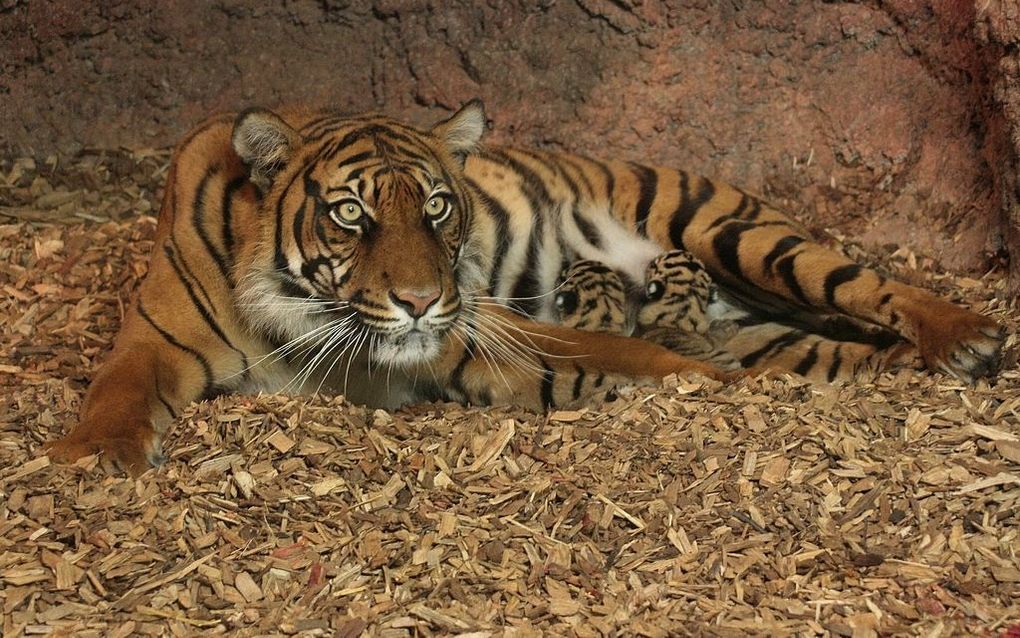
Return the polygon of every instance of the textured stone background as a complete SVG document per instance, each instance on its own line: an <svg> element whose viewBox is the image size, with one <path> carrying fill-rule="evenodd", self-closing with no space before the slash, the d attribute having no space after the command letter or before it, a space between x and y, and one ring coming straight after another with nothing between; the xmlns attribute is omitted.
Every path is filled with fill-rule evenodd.
<svg viewBox="0 0 1020 638"><path fill-rule="evenodd" d="M1020 116L1020 9L1016 0L878 0L858 3L772 0L540 0L536 1L404 0L288 0L277 2L147 0L82 3L75 0L0 0L0 154L74 153L83 147L165 146L211 111L295 101L329 103L351 110L376 109L424 123L476 95L486 100L495 141L571 149L602 157L612 154L686 167L764 194L816 226L828 226L872 244L901 243L956 270L978 273L1005 262L1011 246L1019 253L1016 157Z"/></svg>

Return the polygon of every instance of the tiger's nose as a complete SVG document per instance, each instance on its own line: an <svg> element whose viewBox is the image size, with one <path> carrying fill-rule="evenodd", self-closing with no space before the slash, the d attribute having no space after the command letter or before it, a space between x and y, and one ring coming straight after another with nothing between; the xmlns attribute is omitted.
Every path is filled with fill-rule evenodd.
<svg viewBox="0 0 1020 638"><path fill-rule="evenodd" d="M432 305L438 301L441 295L441 291L437 290L426 291L416 290L390 290L390 298L397 306L402 308L409 313L412 318L416 319L422 317Z"/></svg>

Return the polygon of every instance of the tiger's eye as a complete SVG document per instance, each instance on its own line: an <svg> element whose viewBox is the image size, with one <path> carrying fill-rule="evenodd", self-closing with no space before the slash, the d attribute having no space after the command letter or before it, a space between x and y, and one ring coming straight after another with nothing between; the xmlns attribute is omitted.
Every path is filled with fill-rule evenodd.
<svg viewBox="0 0 1020 638"><path fill-rule="evenodd" d="M450 207L447 198L437 195L430 198L426 203L424 209L427 216L434 222L442 221L448 213Z"/></svg>
<svg viewBox="0 0 1020 638"><path fill-rule="evenodd" d="M359 223L363 214L365 214L365 210L358 202L351 200L341 201L333 210L338 223L345 225L350 225Z"/></svg>

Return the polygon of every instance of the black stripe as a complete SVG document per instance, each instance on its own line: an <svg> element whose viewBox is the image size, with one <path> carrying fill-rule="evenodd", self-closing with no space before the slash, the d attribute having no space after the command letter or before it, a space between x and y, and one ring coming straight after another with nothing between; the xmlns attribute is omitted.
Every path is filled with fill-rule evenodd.
<svg viewBox="0 0 1020 638"><path fill-rule="evenodd" d="M151 327L157 331L164 340L196 359L201 366L203 370L205 381L202 396L204 398L214 395L214 389L212 369L207 359L200 353L196 350L182 343L161 327L154 321L145 309L140 298L136 305L140 315Z"/></svg>
<svg viewBox="0 0 1020 638"><path fill-rule="evenodd" d="M796 235L790 235L782 238L776 243L774 247L763 259L763 267L766 273L770 272L776 260L806 240Z"/></svg>
<svg viewBox="0 0 1020 638"><path fill-rule="evenodd" d="M197 128L192 130L188 133L177 144L175 153L178 158L182 156L185 148L197 137L218 125L231 122L237 117L233 114L223 114L206 121Z"/></svg>
<svg viewBox="0 0 1020 638"><path fill-rule="evenodd" d="M209 181L221 170L217 164L208 168L202 178L196 190L193 206L192 223L201 241L223 275L224 279L229 280L229 271L226 259L214 245L205 226L205 216L206 198Z"/></svg>
<svg viewBox="0 0 1020 638"><path fill-rule="evenodd" d="M321 273L321 269L325 268L330 274L330 282L332 282L332 271L330 258L320 255L306 261L303 261L300 267L300 273L305 279L313 284L319 283L320 285L324 282L318 281L317 277Z"/></svg>
<svg viewBox="0 0 1020 638"><path fill-rule="evenodd" d="M572 217L579 230L589 244L598 249L603 249L602 237L595 224L588 220L581 211L581 199L580 190L577 183L569 172L557 167L557 172L564 180L570 189L573 197ZM579 175L583 179L585 188L590 199L592 192L592 187L583 172L579 171ZM560 158L575 170L580 170L564 158Z"/></svg>
<svg viewBox="0 0 1020 638"><path fill-rule="evenodd" d="M818 349L821 342L816 340L809 350L799 363L794 367L794 372L800 375L804 376L811 370L818 360Z"/></svg>
<svg viewBox="0 0 1020 638"><path fill-rule="evenodd" d="M562 163L571 168L576 172L578 180L576 183L583 185L587 197L589 201L594 200L595 196L594 189L592 184L582 167L570 157L564 156L558 156L558 160ZM585 162L594 163L586 159Z"/></svg>
<svg viewBox="0 0 1020 638"><path fill-rule="evenodd" d="M303 229L307 208L307 200L312 199L314 210L314 217L321 219L320 215L326 214L326 203L321 196L321 187L311 176L314 164L304 172L303 178L305 197L295 213L292 223L291 233L303 262L307 260L303 238ZM318 235L324 245L328 245L323 235ZM322 224L317 224L316 231L322 231Z"/></svg>
<svg viewBox="0 0 1020 638"><path fill-rule="evenodd" d="M515 171L521 178L521 191L529 203L533 222L529 236L525 264L512 289L510 296L516 298L510 305L529 316L535 316L540 308L541 300L536 298L541 291L539 260L542 254L542 245L545 227L545 215L553 206L553 202L540 176L521 162L504 152L487 153L487 156Z"/></svg>
<svg viewBox="0 0 1020 638"><path fill-rule="evenodd" d="M657 191L658 175L653 169L636 164L631 164L631 169L639 182L639 198L635 212L635 230L643 237L647 237L647 222Z"/></svg>
<svg viewBox="0 0 1020 638"><path fill-rule="evenodd" d="M556 373L549 365L545 359L540 356L538 358L543 367L542 380L540 388L540 393L542 404L545 409L555 408L554 392L554 385Z"/></svg>
<svg viewBox="0 0 1020 638"><path fill-rule="evenodd" d="M276 276L278 285L281 292L286 296L299 299L315 299L315 293L309 291L301 286L297 279L288 273L277 273Z"/></svg>
<svg viewBox="0 0 1020 638"><path fill-rule="evenodd" d="M736 209L725 215L722 215L716 219L706 228L706 232L710 231L728 221L735 219L740 219L750 200L746 194L742 194L741 198Z"/></svg>
<svg viewBox="0 0 1020 638"><path fill-rule="evenodd" d="M591 222L583 216L576 204L573 209L573 217L576 224L587 242L594 247L598 249L603 249L603 241L596 225Z"/></svg>
<svg viewBox="0 0 1020 638"><path fill-rule="evenodd" d="M791 294L804 304L811 305L805 294L795 274L795 259L799 253L782 258L776 265L776 270L780 275Z"/></svg>
<svg viewBox="0 0 1020 638"><path fill-rule="evenodd" d="M692 200L690 196L689 187L689 177L686 172L680 171L680 199L677 209L671 217L669 226L670 238L673 248L684 249L683 233L702 206L712 198L715 192L713 184L708 179L702 179L698 192Z"/></svg>
<svg viewBox="0 0 1020 638"><path fill-rule="evenodd" d="M163 396L157 390L157 398L168 412L172 419L176 419L177 415L171 406Z"/></svg>
<svg viewBox="0 0 1020 638"><path fill-rule="evenodd" d="M470 401L468 394L463 382L464 371L469 362L474 359L474 353L476 345L473 339L470 335L470 331L467 331L466 340L466 347L460 360L452 372L450 378L450 386L463 397Z"/></svg>
<svg viewBox="0 0 1020 638"><path fill-rule="evenodd" d="M376 152L368 150L370 151L363 151L347 157L340 161L336 168L338 169L342 169L347 166L369 159L376 156ZM347 180L357 178L352 175L348 175Z"/></svg>
<svg viewBox="0 0 1020 638"><path fill-rule="evenodd" d="M794 344L806 338L807 333L799 331L791 331L774 338L758 349L741 358L740 362L742 367L746 368L754 366L760 359L771 352Z"/></svg>
<svg viewBox="0 0 1020 638"><path fill-rule="evenodd" d="M752 204L751 210L741 216L745 221L753 221L758 218L762 210L762 205L761 201L755 198L745 195L746 197L750 197Z"/></svg>
<svg viewBox="0 0 1020 638"><path fill-rule="evenodd" d="M612 198L615 187L615 179L614 175L607 165L601 162L587 158L583 158L590 164L598 168L605 178L605 190L604 194L605 202L610 209L612 214L613 204ZM593 200L597 199L593 192Z"/></svg>
<svg viewBox="0 0 1020 638"><path fill-rule="evenodd" d="M518 276L509 296L513 299L507 305L529 317L534 317L540 309L541 301L538 297L541 290L541 283L538 278L538 262L542 252L541 247L542 225L540 216L536 216L535 221L529 236L524 268Z"/></svg>
<svg viewBox="0 0 1020 638"><path fill-rule="evenodd" d="M575 365L576 376L572 392L572 397L574 401L578 401L580 399L586 374L585 370L580 365Z"/></svg>
<svg viewBox="0 0 1020 638"><path fill-rule="evenodd" d="M235 264L234 252L235 244L235 239L233 231L233 196L248 183L248 178L243 177L237 177L229 181L225 189L222 201L221 221L222 225L222 235L225 255L232 269ZM229 280L233 287L233 281L231 277Z"/></svg>
<svg viewBox="0 0 1020 638"><path fill-rule="evenodd" d="M850 264L835 269L828 274L825 279L824 286L825 299L829 306L835 309L840 309L835 299L835 293L837 288L842 285L853 281L858 278L863 270L862 267L856 264Z"/></svg>
<svg viewBox="0 0 1020 638"><path fill-rule="evenodd" d="M739 255L739 248L742 234L754 227L741 222L731 222L723 227L713 238L712 244L720 264L734 276L746 280L740 264Z"/></svg>
<svg viewBox="0 0 1020 638"><path fill-rule="evenodd" d="M338 290L345 286L353 275L358 260L354 257L348 257L342 261L331 258L332 267L329 268L332 274L333 280L333 289ZM337 272L341 266L345 267L337 277Z"/></svg>
<svg viewBox="0 0 1020 638"><path fill-rule="evenodd" d="M274 241L275 245L274 266L279 272L289 272L289 267L286 257L283 252L283 245L282 241L283 235L284 204L290 191L299 177L307 175L319 162L327 146L322 145L306 162L307 169L303 172L299 170L294 172L286 186L280 193L276 208L276 225L274 229Z"/></svg>
<svg viewBox="0 0 1020 638"><path fill-rule="evenodd" d="M360 115L347 117L342 112L326 112L304 124L300 130L302 135L308 140L313 136L318 134L316 129L335 126L346 122L351 123L365 119L366 115Z"/></svg>
<svg viewBox="0 0 1020 638"><path fill-rule="evenodd" d="M880 309L889 303L893 297L893 293L886 293L881 297L878 308Z"/></svg>
<svg viewBox="0 0 1020 638"><path fill-rule="evenodd" d="M156 393L158 399L170 415L172 419L177 419L177 414L166 398L164 396L160 387L158 371L154 371L154 377Z"/></svg>
<svg viewBox="0 0 1020 638"><path fill-rule="evenodd" d="M282 232L284 212L284 203L290 190L299 177L303 173L300 171L295 171L286 187L281 192L276 207L276 224L274 230L274 267L280 272L289 272L288 262L283 252L282 237Z"/></svg>
<svg viewBox="0 0 1020 638"><path fill-rule="evenodd" d="M216 311L216 305L211 298L201 281L194 273L185 259L176 239L172 229L171 229L169 245L164 244L164 251L169 258L173 261L175 257L179 259L181 266L190 278L194 280L202 296L213 311Z"/></svg>
<svg viewBox="0 0 1020 638"><path fill-rule="evenodd" d="M193 304L205 322L224 343L226 345L240 356L242 361L242 369L245 370L244 377L247 378L248 362L245 353L235 347L212 316L210 312L198 298L191 284L178 264L175 254L171 251L169 247L165 247L166 253L174 270L181 282L184 286Z"/></svg>
<svg viewBox="0 0 1020 638"><path fill-rule="evenodd" d="M841 354L842 344L838 344L835 349L832 356L832 361L829 367L827 377L829 382L833 381L837 378L838 372L842 363L842 356Z"/></svg>
<svg viewBox="0 0 1020 638"><path fill-rule="evenodd" d="M499 281L502 265L510 245L509 228L509 215L503 206L486 192L471 178L465 178L470 188L474 190L489 213L495 225L496 244L491 267L489 286L489 295L496 295L496 288Z"/></svg>

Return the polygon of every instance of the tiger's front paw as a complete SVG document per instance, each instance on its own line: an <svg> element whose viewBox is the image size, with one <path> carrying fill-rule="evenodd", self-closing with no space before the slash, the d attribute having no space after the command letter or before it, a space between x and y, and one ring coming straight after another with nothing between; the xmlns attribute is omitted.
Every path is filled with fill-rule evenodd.
<svg viewBox="0 0 1020 638"><path fill-rule="evenodd" d="M943 371L971 384L980 377L992 376L997 373L1001 364L1002 348L1006 335L1005 328L989 318L951 305L951 311L943 312L943 308L931 309L930 313L918 322L917 337L917 347L928 369Z"/></svg>
<svg viewBox="0 0 1020 638"><path fill-rule="evenodd" d="M138 477L151 467L161 465L165 460L162 453L160 435L149 426L140 426L127 431L123 431L110 435L91 436L86 427L84 433L80 427L63 438L48 444L45 451L55 462L72 463L83 457L94 454L110 460L133 477Z"/></svg>

